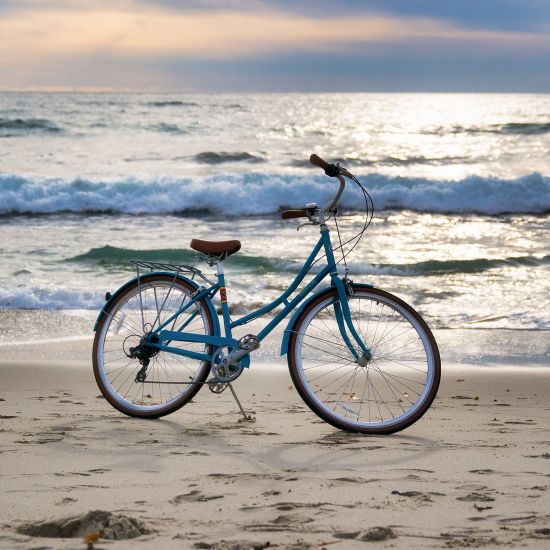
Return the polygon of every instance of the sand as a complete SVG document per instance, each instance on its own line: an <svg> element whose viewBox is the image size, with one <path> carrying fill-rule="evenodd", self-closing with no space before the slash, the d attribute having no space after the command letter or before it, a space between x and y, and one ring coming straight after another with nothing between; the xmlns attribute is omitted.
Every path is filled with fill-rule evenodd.
<svg viewBox="0 0 550 550"><path fill-rule="evenodd" d="M438 398L423 419L402 433L381 437L368 437L340 432L320 420L305 406L292 386L285 359L265 353L235 384L235 389L255 421L244 422L229 392L216 396L204 388L190 405L163 419L151 421L128 418L113 410L99 394L90 365L91 338L0 347L0 374L1 548L86 548L81 536L105 526L108 539L100 539L93 548L342 548L383 547L402 548L511 547L550 548L550 370L543 364L519 365L515 359L476 365L457 360L443 361L443 376ZM549 342L544 334L538 348ZM59 538L70 533L78 538ZM130 535L138 538L116 540Z"/></svg>

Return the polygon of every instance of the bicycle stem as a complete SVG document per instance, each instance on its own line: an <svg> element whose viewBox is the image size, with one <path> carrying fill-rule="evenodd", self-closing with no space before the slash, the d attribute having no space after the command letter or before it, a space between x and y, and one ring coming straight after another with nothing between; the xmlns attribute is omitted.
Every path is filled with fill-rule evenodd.
<svg viewBox="0 0 550 550"><path fill-rule="evenodd" d="M335 196L332 201L325 206L323 210L330 212L336 211L339 202L342 194L345 188L345 181L343 175L338 175L337 177L340 182L339 188Z"/></svg>

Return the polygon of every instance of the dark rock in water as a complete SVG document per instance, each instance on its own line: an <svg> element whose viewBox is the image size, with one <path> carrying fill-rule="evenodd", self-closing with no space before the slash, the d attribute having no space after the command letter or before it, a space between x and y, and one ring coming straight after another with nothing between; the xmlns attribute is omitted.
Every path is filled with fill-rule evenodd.
<svg viewBox="0 0 550 550"><path fill-rule="evenodd" d="M372 542L377 541L382 541L397 538L397 535L394 530L388 527L374 527L367 530L365 534L361 536L361 540L366 541Z"/></svg>
<svg viewBox="0 0 550 550"><path fill-rule="evenodd" d="M94 532L102 532L101 538L113 540L129 539L153 532L138 520L127 516L114 514L107 511L95 510L78 517L72 517L36 523L28 523L21 526L17 529L18 533L34 537L59 538L80 538Z"/></svg>

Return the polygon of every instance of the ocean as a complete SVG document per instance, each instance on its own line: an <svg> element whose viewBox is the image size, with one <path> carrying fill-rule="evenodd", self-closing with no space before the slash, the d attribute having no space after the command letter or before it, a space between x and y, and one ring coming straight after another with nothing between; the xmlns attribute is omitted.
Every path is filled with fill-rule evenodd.
<svg viewBox="0 0 550 550"><path fill-rule="evenodd" d="M550 329L550 94L280 94L0 93L0 310L68 310L89 315L103 305L104 295L132 276L131 258L196 264L210 274L213 269L199 262L189 247L190 239L241 239L243 249L225 262L232 313L236 316L272 300L286 288L319 236L314 226L296 230L297 221L281 221L280 210L312 202L323 203L335 192L337 182L308 164L313 151L328 160L339 161L358 177L373 196L376 216L362 240L347 258L352 280L368 282L403 297L417 308L433 328L473 328ZM357 232L363 223L362 193L350 182L343 196L340 223L343 241Z"/></svg>

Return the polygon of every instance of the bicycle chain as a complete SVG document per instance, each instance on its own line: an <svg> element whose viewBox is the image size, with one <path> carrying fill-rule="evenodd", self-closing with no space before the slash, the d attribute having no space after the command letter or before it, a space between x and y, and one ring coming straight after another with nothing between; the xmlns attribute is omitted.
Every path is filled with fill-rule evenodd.
<svg viewBox="0 0 550 550"><path fill-rule="evenodd" d="M228 387L228 383L220 381L213 379L203 382L177 382L155 381L151 381L145 380L141 383L148 384L153 384L176 385L189 385L194 384L207 385L212 392L217 394L221 394Z"/></svg>

